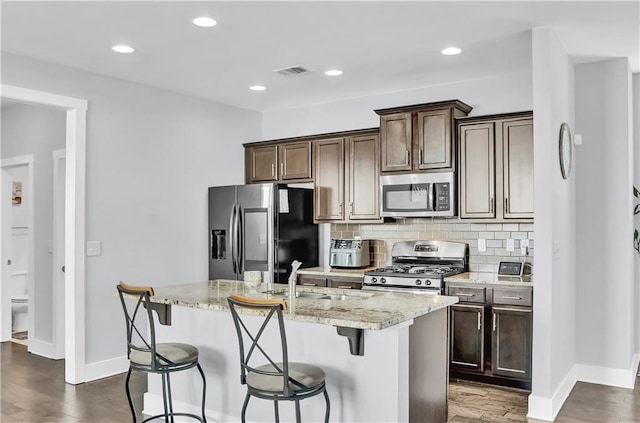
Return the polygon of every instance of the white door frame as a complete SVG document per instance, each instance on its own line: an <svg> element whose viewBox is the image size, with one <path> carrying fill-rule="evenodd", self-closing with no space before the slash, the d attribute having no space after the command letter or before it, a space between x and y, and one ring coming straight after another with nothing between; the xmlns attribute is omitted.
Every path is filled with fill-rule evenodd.
<svg viewBox="0 0 640 423"><path fill-rule="evenodd" d="M65 240L64 207L65 202L64 195L64 185L65 179L63 178L65 170L64 165L66 157L66 151L63 149L53 150L53 226L52 249L53 253L52 262L52 277L53 289L52 291L54 299L52 332L53 336L53 347L52 358L56 359L60 359L64 358L65 350L65 309L64 305L65 301L65 287L64 274L61 268L64 264L64 244Z"/></svg>
<svg viewBox="0 0 640 423"><path fill-rule="evenodd" d="M35 267L34 260L34 216L35 212L34 179L34 156L32 154L2 159L0 163L0 167L4 170L14 167L23 166L27 166L29 185L25 197L26 202L29 206L29 210L27 218L28 230L28 236L27 277L26 286L29 293L28 306L28 332L30 336L27 342L28 347L31 352L31 338L35 332L34 331L33 307L34 301L34 271ZM7 291L8 283L5 279L2 283L2 293L3 305L0 310L2 310L0 334L1 341L4 342L11 340L11 302L10 295ZM12 230L5 234L3 230L10 229L6 224L12 221L12 217L7 217L6 222L3 217L2 234L3 238L8 237L2 242L10 242L12 235ZM11 250L2 254L2 260L13 259ZM0 190L4 196L7 194L6 190ZM8 307L4 306L8 301ZM3 174L3 178L7 174ZM3 197L3 201L7 201Z"/></svg>
<svg viewBox="0 0 640 423"><path fill-rule="evenodd" d="M65 382L77 385L85 381L85 267L84 247L86 242L85 223L85 182L86 164L85 160L86 150L86 122L87 100L80 99L4 84L0 84L0 97L43 106L66 110L66 149L65 230L65 369ZM5 301L9 295L3 291L0 295L0 308L6 307Z"/></svg>

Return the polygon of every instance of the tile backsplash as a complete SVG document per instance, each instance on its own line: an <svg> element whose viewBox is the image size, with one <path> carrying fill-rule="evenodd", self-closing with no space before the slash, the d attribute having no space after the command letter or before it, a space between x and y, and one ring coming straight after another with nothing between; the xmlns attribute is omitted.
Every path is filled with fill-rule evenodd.
<svg viewBox="0 0 640 423"><path fill-rule="evenodd" d="M533 264L534 242L533 223L467 223L457 218L448 219L444 218L407 218L390 223L378 224L331 224L331 238L342 238L349 239L359 236L363 239L372 240L372 266L380 267L391 264L391 250L394 243L398 241L423 239L428 240L449 240L469 243L469 270L480 272L496 272L500 261L524 261ZM521 253L520 244L521 239L529 239L530 246L526 257ZM486 240L486 251L478 252L478 241L481 238ZM514 252L507 251L507 239L514 239Z"/></svg>

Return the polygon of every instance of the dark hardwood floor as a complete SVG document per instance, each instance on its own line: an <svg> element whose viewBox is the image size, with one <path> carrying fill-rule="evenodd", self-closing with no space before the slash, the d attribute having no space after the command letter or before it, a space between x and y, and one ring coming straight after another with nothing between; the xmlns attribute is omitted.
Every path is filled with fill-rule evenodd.
<svg viewBox="0 0 640 423"><path fill-rule="evenodd" d="M132 421L124 390L124 375L119 375L75 386L64 383L64 360L51 360L27 353L25 346L10 342L0 343L0 422L5 423L126 423ZM538 423L542 421L526 418L528 391L498 387L468 382L452 382L450 386L449 403L449 422L463 423L476 422L501 422L508 423L519 422ZM579 382L574 388L555 421L559 423L640 423L640 385L637 381L635 390L616 388ZM132 380L132 390L137 409L141 410L142 394L146 389L146 379L140 373L134 373Z"/></svg>

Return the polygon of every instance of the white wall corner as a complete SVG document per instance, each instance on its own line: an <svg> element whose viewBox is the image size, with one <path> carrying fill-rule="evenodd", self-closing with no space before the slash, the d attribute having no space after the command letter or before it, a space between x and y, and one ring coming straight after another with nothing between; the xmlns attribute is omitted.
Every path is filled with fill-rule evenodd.
<svg viewBox="0 0 640 423"><path fill-rule="evenodd" d="M551 398L530 395L528 399L528 412L527 417L529 418L547 421L554 421L556 417L577 381L575 377L574 369L568 372L568 373L554 393Z"/></svg>
<svg viewBox="0 0 640 423"><path fill-rule="evenodd" d="M85 381L87 382L104 378L126 372L129 366L129 361L125 355L117 358L110 359L88 364L85 367Z"/></svg>
<svg viewBox="0 0 640 423"><path fill-rule="evenodd" d="M146 392L143 397L143 413L148 416L162 414L163 412L163 401L160 395L153 394ZM240 423L240 418L216 411L207 409L205 408L206 419L210 422ZM198 406L184 402L174 400L173 404L175 412L180 412L191 413L197 415L201 414L200 406Z"/></svg>

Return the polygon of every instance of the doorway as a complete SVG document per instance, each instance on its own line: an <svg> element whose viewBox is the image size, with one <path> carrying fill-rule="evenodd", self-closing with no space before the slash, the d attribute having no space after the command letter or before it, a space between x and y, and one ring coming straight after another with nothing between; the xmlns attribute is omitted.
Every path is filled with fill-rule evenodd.
<svg viewBox="0 0 640 423"><path fill-rule="evenodd" d="M60 109L66 112L65 170L64 219L64 261L65 267L64 278L64 337L65 381L72 384L78 384L85 381L85 273L84 247L86 238L85 231L85 162L86 140L86 117L87 101L80 99L14 86L1 84L0 98ZM8 341L11 334L10 321L11 314L10 297L7 283L0 283L0 341ZM0 243L0 264L3 282L10 276L6 243ZM9 214L5 207L0 207L0 228L5 228ZM6 190L9 184L8 175L2 172L2 189Z"/></svg>

